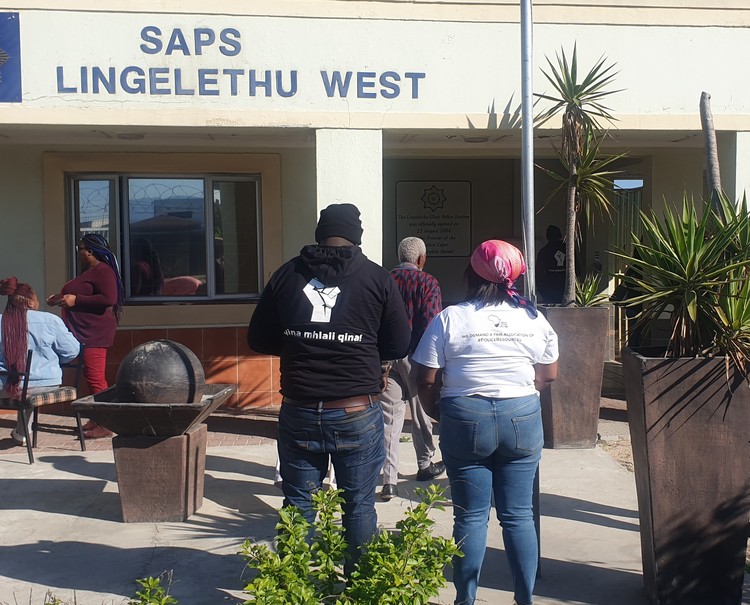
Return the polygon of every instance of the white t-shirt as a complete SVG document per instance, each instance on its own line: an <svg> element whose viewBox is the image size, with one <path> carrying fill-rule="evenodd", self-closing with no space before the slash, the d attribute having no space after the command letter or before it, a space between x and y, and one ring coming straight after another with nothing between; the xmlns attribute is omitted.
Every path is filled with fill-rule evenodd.
<svg viewBox="0 0 750 605"><path fill-rule="evenodd" d="M558 360L558 346L557 335L541 313L533 320L523 308L516 308L504 303L477 308L471 303L463 303L448 307L432 320L413 355L413 360L429 368L443 368L441 397L477 395L495 398L520 397L537 393L534 384L534 364L550 364Z"/></svg>

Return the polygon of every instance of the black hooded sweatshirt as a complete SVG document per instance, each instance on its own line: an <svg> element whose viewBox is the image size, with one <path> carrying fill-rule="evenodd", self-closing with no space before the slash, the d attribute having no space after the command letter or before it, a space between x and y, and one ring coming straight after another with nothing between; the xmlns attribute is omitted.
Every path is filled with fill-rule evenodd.
<svg viewBox="0 0 750 605"><path fill-rule="evenodd" d="M410 339L410 329L402 298L393 279L387 271L366 258L358 246L334 247L311 245L303 248L299 256L286 263L275 272L264 289L249 325L247 339L250 348L260 353L281 356L281 392L284 397L299 402L327 401L363 395L380 393L381 360L399 359L407 355Z"/></svg>

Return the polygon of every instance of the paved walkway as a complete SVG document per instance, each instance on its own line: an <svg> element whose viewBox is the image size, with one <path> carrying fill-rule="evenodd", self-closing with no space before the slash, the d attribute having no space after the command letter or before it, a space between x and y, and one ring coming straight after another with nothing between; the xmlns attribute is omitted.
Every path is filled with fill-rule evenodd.
<svg viewBox="0 0 750 605"><path fill-rule="evenodd" d="M244 539L272 540L282 496L273 484L275 458L274 423L273 419L210 417L203 507L184 523L123 523L110 440L89 441L87 452L80 452L73 433L73 418L44 416L36 464L29 466L24 449L15 446L9 438L12 418L0 418L0 603L41 605L48 589L64 602L79 605L123 605L137 588L134 579L171 570L174 580L171 591L182 605L214 605L241 602L243 560L236 554ZM542 576L537 585L535 605L648 605L642 587L638 518L633 475L600 447L587 450L544 450L541 469ZM477 603L511 605L511 583L497 522L490 522L489 544ZM377 504L380 525L392 529L410 504L415 486L416 462L412 445L404 440L402 447L402 477L398 487L404 497ZM603 402L600 432L607 440L627 439L624 404L614 390ZM436 531L447 536L451 533L452 515L449 505L444 512L435 512ZM450 605L455 595L451 582L433 602ZM750 591L742 603L750 605ZM444 476L436 481L447 486Z"/></svg>
<svg viewBox="0 0 750 605"><path fill-rule="evenodd" d="M47 588L59 598L82 605L122 605L135 591L134 579L173 570L175 582L172 591L182 605L215 605L234 602L242 587L243 560L236 555L244 538L272 540L282 496L273 485L275 446L269 442L256 445L208 447L204 505L185 523L122 523L112 453L107 451L41 450L36 464L30 467L22 450L0 452L0 562L0 603L40 604ZM632 475L599 448L588 450L549 450L544 453L542 465L542 579L538 582L536 604L585 603L605 605L647 605L642 593L637 515ZM511 605L511 583L497 523L492 522L479 603ZM415 486L416 461L411 443L403 442L403 476L399 488L405 497L377 504L380 525L391 529L409 505ZM452 524L450 507L434 515L440 535L450 536ZM455 595L450 582L435 603L451 604ZM436 481L447 486L444 476Z"/></svg>
<svg viewBox="0 0 750 605"><path fill-rule="evenodd" d="M246 416L212 415L208 420L209 431L208 436L208 447L238 446L248 446L275 443L276 425L275 419L269 416L261 415ZM40 428L38 434L38 447L34 451L35 455L42 452L81 452L73 417L40 413ZM4 453L13 453L23 451L10 438L10 430L15 427L15 414L0 414L0 456ZM111 438L86 440L86 452L103 451L112 451Z"/></svg>

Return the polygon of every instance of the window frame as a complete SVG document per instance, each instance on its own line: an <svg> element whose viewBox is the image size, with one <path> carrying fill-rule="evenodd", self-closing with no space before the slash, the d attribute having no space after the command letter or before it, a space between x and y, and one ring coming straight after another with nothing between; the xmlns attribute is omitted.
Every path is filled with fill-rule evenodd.
<svg viewBox="0 0 750 605"><path fill-rule="evenodd" d="M56 293L75 273L68 265L75 245L72 234L65 175L69 173L97 175L125 173L144 174L155 177L167 174L216 174L229 176L260 175L260 214L262 222L262 283L266 284L274 270L283 263L283 223L281 199L281 155L277 153L146 151L100 151L94 152L42 152L45 280L44 289L47 294ZM177 303L147 300L129 305L120 322L121 328L162 328L228 326L245 325L258 296L244 299L217 299L213 307L217 312L205 313L205 303L198 301L188 301Z"/></svg>
<svg viewBox="0 0 750 605"><path fill-rule="evenodd" d="M153 174L121 172L117 173L66 173L67 206L69 214L72 218L69 225L72 254L68 263L70 278L76 274L76 263L75 244L80 240L81 226L79 200L80 183L86 181L109 181L110 187L108 240L112 249L116 251L126 292L124 305L151 304L214 304L231 301L252 301L258 299L264 286L263 273L264 260L262 222L262 177L256 174L192 173ZM203 186L204 249L206 265L206 294L181 296L177 295L140 296L131 294L130 251L131 234L130 207L131 180L186 180L201 181ZM256 267L257 291L244 293L216 293L216 275L214 265L215 255L210 234L214 233L214 186L216 182L255 183L254 211L256 223L256 249L258 261Z"/></svg>

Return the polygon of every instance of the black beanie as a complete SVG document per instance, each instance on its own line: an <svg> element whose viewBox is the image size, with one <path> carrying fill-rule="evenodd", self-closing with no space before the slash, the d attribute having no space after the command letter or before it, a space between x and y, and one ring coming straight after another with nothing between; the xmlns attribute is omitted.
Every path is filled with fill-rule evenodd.
<svg viewBox="0 0 750 605"><path fill-rule="evenodd" d="M315 239L318 243L330 237L341 237L351 242L356 245L361 245L361 240L363 231L360 218L360 213L357 207L352 204L346 203L340 204L333 204L322 210L315 232Z"/></svg>

